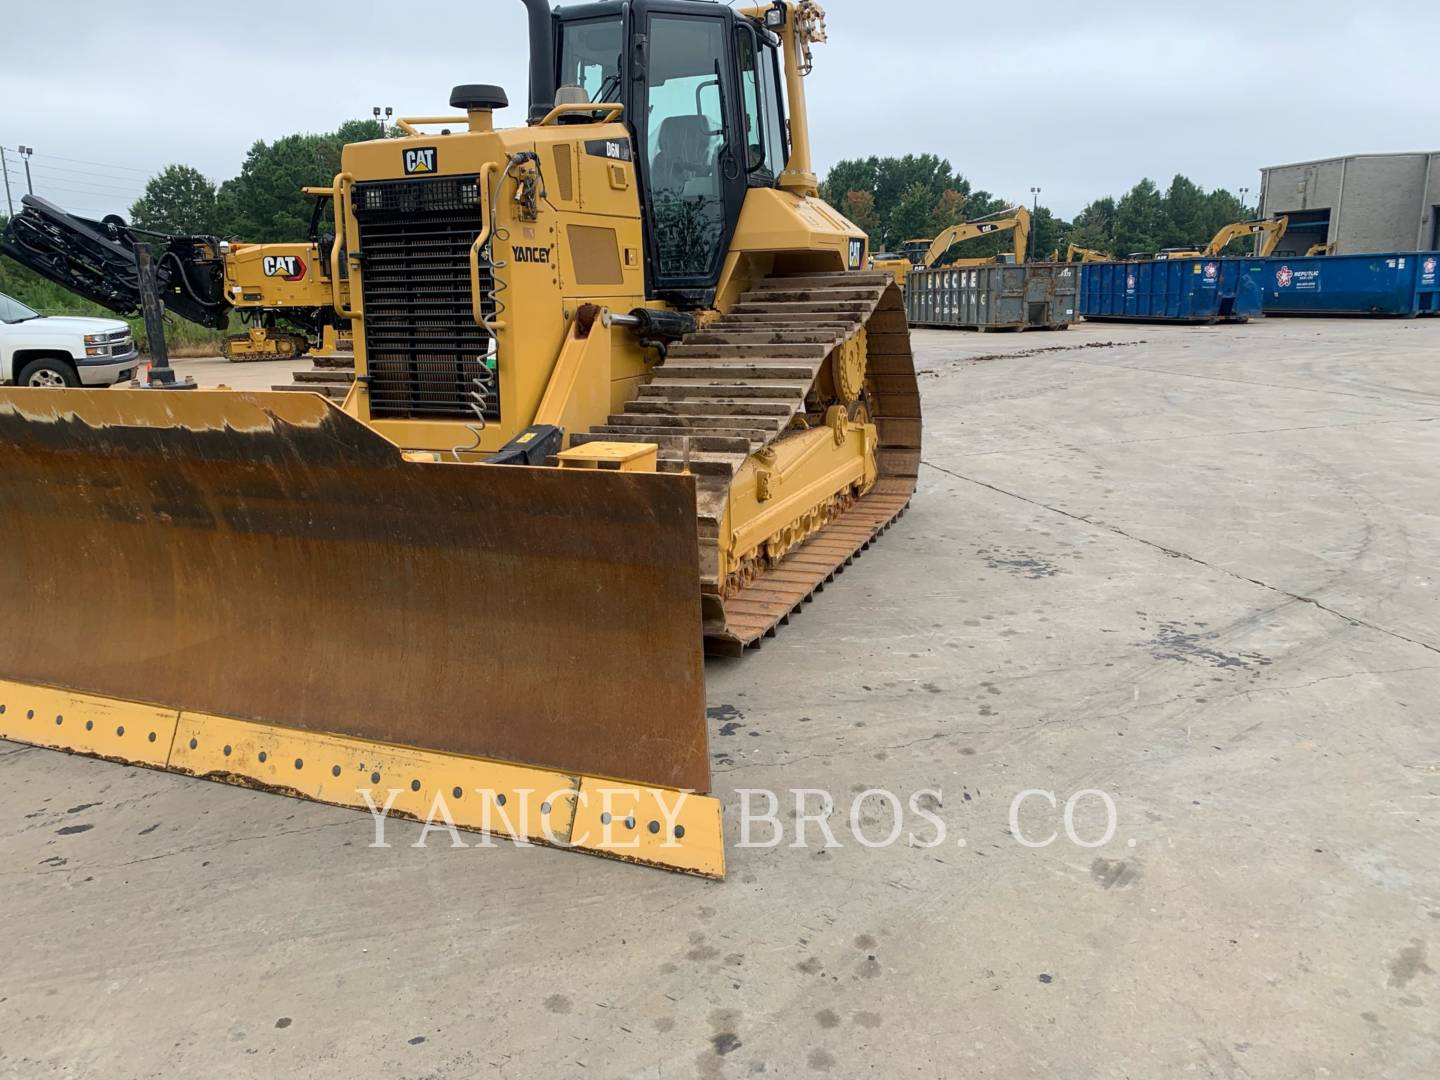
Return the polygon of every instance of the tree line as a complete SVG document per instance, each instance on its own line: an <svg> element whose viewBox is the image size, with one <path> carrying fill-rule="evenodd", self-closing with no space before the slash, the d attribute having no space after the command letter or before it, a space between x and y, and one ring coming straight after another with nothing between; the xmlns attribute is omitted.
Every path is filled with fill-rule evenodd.
<svg viewBox="0 0 1440 1080"><path fill-rule="evenodd" d="M822 185L823 196L869 234L872 252L897 252L906 241L932 237L955 223L991 216L1019 203L975 187L946 160L932 154L842 160L829 171ZM1208 192L1187 178L1178 174L1164 191L1147 177L1119 198L1108 196L1091 202L1071 221L1065 221L1041 204L1032 216L1033 251L1039 259L1072 243L1120 257L1134 253L1152 254L1166 247L1202 247L1224 224L1247 219L1250 214L1237 196L1221 188ZM956 251L955 257L984 257L1013 249L1013 240L1007 233L977 237ZM1227 254L1243 254L1250 249L1243 239L1227 249Z"/></svg>
<svg viewBox="0 0 1440 1080"><path fill-rule="evenodd" d="M237 176L216 185L196 169L186 164L171 164L149 180L142 196L129 209L129 221L135 226L162 232L211 235L253 242L280 242L304 239L309 227L314 200L300 190L306 186L329 186L339 170L344 145L383 137L387 132L376 120L355 120L344 123L333 133L288 135L271 142L257 141L252 145Z"/></svg>
<svg viewBox="0 0 1440 1080"><path fill-rule="evenodd" d="M301 188L328 184L339 170L343 146L384 136L382 125L370 119L344 122L333 132L288 135L270 142L256 141L250 148L238 175L217 185L189 164L171 164L149 180L142 196L127 209L133 225L162 232L214 235L253 242L294 241L307 235L313 203ZM868 233L873 251L897 251L906 240L933 237L951 224L996 215L1016 202L975 186L946 160L932 153L896 157L871 157L838 162L822 183L822 195ZM1122 196L1093 200L1070 222L1041 205L1032 221L1033 251L1041 258L1072 243L1118 256L1205 243L1220 226L1249 216L1237 196L1223 189L1208 191L1178 174L1163 191L1147 177ZM0 290L48 312L99 313L99 309L46 282L8 260L0 259ZM1006 233L975 238L964 247L963 257L984 257L1012 249L1014 240ZM1229 253L1244 254L1247 241L1234 243Z"/></svg>

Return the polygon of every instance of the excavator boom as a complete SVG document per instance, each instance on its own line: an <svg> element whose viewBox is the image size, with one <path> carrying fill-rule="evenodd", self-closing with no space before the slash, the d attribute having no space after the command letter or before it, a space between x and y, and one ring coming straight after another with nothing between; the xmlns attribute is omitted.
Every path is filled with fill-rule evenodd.
<svg viewBox="0 0 1440 1080"><path fill-rule="evenodd" d="M1023 207L1017 206L1006 212L1006 216L979 221L961 223L950 227L941 232L930 244L922 259L922 265L927 268L936 264L955 245L980 236L1011 230L1014 234L1014 262L1021 263L1025 262L1031 223L1030 213ZM956 261L945 265L968 265L992 261L988 259Z"/></svg>
<svg viewBox="0 0 1440 1080"><path fill-rule="evenodd" d="M1270 255L1283 237L1288 227L1288 217L1282 215L1276 218L1233 223L1223 226L1199 254L1207 258L1219 255L1233 241L1249 236L1261 236L1257 253L1261 258Z"/></svg>
<svg viewBox="0 0 1440 1080"><path fill-rule="evenodd" d="M1086 262L1111 261L1113 257L1106 253L1093 249L1085 248L1070 242L1067 248L1064 262Z"/></svg>

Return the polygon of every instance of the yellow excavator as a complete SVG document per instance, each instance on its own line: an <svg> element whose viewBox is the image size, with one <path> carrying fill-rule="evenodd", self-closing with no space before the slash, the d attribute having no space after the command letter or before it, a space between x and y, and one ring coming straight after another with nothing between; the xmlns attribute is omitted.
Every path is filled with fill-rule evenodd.
<svg viewBox="0 0 1440 1080"><path fill-rule="evenodd" d="M949 227L932 240L928 249L922 257L921 266L972 267L1003 261L1025 263L1031 225L1031 213L1021 205L1004 212L1005 216L967 222ZM941 259L954 246L974 238L1004 231L1013 231L1013 247L1009 259L999 256L949 260L942 263Z"/></svg>
<svg viewBox="0 0 1440 1080"><path fill-rule="evenodd" d="M1113 256L1095 249L1090 249L1071 243L1067 247L1065 262L1069 263L1080 262L1080 263L1113 261Z"/></svg>
<svg viewBox="0 0 1440 1080"><path fill-rule="evenodd" d="M1256 254L1262 257L1270 255L1283 237L1288 227L1288 216L1282 215L1275 218L1232 223L1221 227L1203 249L1175 248L1164 248L1154 257L1159 260L1181 258L1209 258L1217 256L1233 241L1249 236L1261 236Z"/></svg>
<svg viewBox="0 0 1440 1080"><path fill-rule="evenodd" d="M900 256L874 260L872 269L890 273L902 287L910 269L933 267L955 245L977 237L1012 230L1014 234L1013 254L1010 261L1017 263L1025 262L1031 224L1031 213L1021 205L1004 212L1005 216L961 223L951 226L932 239L907 241ZM944 263L945 267L970 267L990 264L999 261L1001 256L952 260Z"/></svg>
<svg viewBox="0 0 1440 1080"><path fill-rule="evenodd" d="M160 296L168 311L201 325L228 330L234 312L249 326L246 333L229 335L222 343L222 354L234 362L293 357L309 351L316 357L335 358L346 354L350 327L333 310L336 288L329 278L329 237L318 232L329 216L330 188L307 188L315 198L310 241L298 243L237 243L206 235L173 235L131 226L115 214L98 221L74 216L39 196L25 195L21 209L0 235L0 252L53 282L119 314L132 315L141 308L141 294L134 253L137 242L152 247ZM347 284L341 281L338 290L343 297Z"/></svg>
<svg viewBox="0 0 1440 1080"><path fill-rule="evenodd" d="M314 394L204 390L0 390L6 559L0 561L0 737L344 805L424 818L441 802L462 827L710 876L725 872L719 801L710 792L702 647L735 654L773 634L904 511L915 488L921 437L920 404L901 293L886 274L866 272L866 233L816 196L804 86L825 19L813 0L790 0L745 9L689 0L610 0L567 9L529 0L529 123L501 130L492 121L508 96L494 85L457 86L450 115L401 120L402 137L347 146L333 186L332 306L353 325L357 379L342 407Z"/></svg>

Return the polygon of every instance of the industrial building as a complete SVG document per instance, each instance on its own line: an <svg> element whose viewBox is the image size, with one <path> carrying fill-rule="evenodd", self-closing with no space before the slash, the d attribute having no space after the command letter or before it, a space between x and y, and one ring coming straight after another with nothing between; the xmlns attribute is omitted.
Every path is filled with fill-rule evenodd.
<svg viewBox="0 0 1440 1080"><path fill-rule="evenodd" d="M1440 151L1408 153L1362 154L1263 168L1261 172L1261 217L1288 215L1289 227L1274 255L1298 255L1317 244L1334 244L1333 254L1440 248Z"/></svg>

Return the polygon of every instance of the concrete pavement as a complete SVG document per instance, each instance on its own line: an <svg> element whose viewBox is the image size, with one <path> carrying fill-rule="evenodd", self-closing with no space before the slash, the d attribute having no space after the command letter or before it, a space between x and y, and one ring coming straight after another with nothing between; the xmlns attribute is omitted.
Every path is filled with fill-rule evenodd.
<svg viewBox="0 0 1440 1080"><path fill-rule="evenodd" d="M0 1077L617 1077L1428 1077L1440 1052L1440 723L1440 566L1440 321L1266 321L1232 328L1079 325L1061 334L915 333L926 413L926 461L912 511L758 653L707 665L716 787L726 802L730 879L719 885L545 849L450 847L442 833L417 851L418 826L392 823L382 850L364 814L0 743L0 893L6 936L0 979ZM776 789L782 845L739 848L740 789ZM830 792L837 847L795 846L794 788ZM901 842L872 850L895 816L880 789L901 800Z"/></svg>

